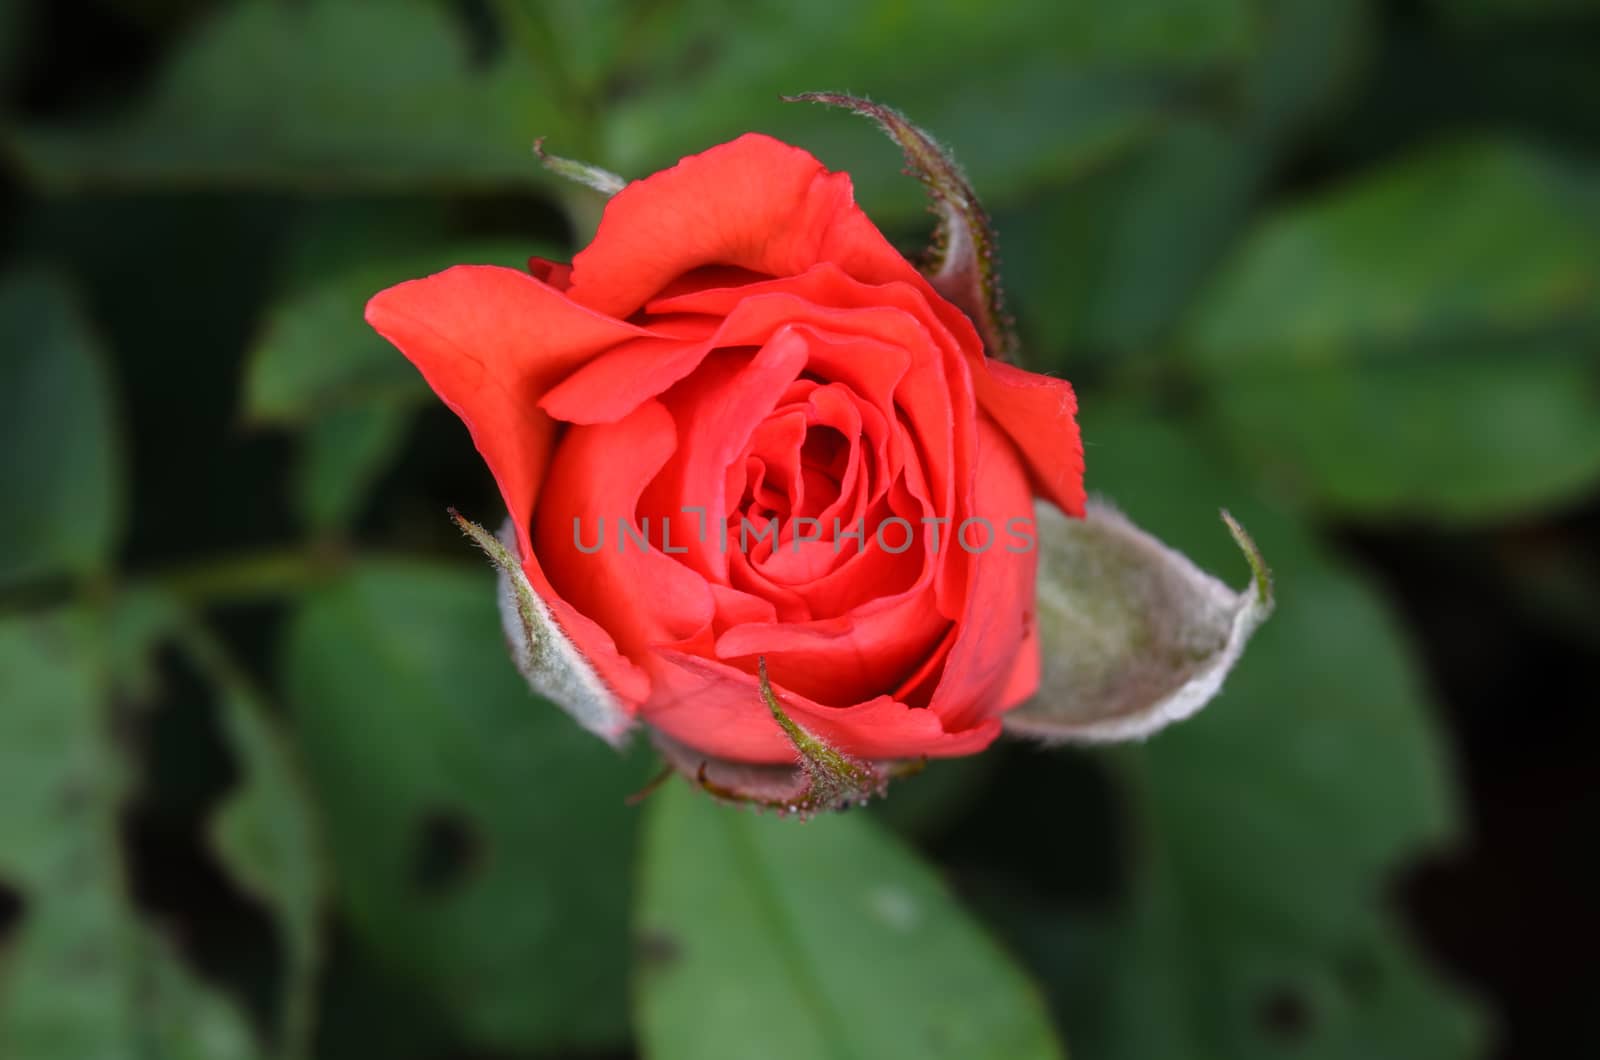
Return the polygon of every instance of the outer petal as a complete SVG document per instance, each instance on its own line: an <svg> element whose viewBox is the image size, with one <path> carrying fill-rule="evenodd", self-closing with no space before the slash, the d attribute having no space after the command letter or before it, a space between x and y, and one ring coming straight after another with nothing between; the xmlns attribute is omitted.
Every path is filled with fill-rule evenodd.
<svg viewBox="0 0 1600 1060"><path fill-rule="evenodd" d="M821 261L831 261L867 282L884 282L916 273L855 205L848 175L828 172L810 153L754 132L684 160L672 168L628 185L608 202L594 241L574 258L570 292L575 301L608 314L627 318L673 281L695 269L710 266L733 266L772 276L793 276Z"/></svg>
<svg viewBox="0 0 1600 1060"><path fill-rule="evenodd" d="M997 360L985 359L973 369L974 386L980 407L1009 436L1026 465L1039 493L1070 516L1083 517L1085 509L1084 462L1082 443L1075 416L1078 403L1068 381L1029 372Z"/></svg>
<svg viewBox="0 0 1600 1060"><path fill-rule="evenodd" d="M960 729L1015 705L1031 694L1038 681L1035 654L1032 674L1013 672L1027 645L1028 634L1034 624L1037 548L1009 538L1006 525L1012 518L1028 519L1030 529L1034 515L1033 501L1024 472L1009 441L986 422L980 426L978 464L972 509L993 523L994 543L986 551L970 553L965 608L942 675L929 708L944 717L947 725ZM968 540L975 547L979 543L980 527L971 528Z"/></svg>
<svg viewBox="0 0 1600 1060"><path fill-rule="evenodd" d="M555 594L531 550L529 524L549 459L555 425L536 405L551 385L581 363L617 342L649 334L634 326L593 313L526 273L493 266L458 266L433 276L397 285L374 296L367 306L366 320L411 360L441 399L463 420L496 480L513 523L524 571L563 629L622 700L635 705L648 693L644 673L620 655L609 635Z"/></svg>
<svg viewBox="0 0 1600 1060"><path fill-rule="evenodd" d="M765 706L756 676L723 663L668 650L655 651L650 667L653 684L652 696L641 712L644 719L673 739L713 757L748 763L789 764L795 761L794 747ZM780 687L779 694L790 717L809 732L846 754L869 760L927 757L952 757L976 753L991 744L1001 730L999 718L988 718L967 729L948 728L935 711L909 707L885 696L850 707L825 707Z"/></svg>
<svg viewBox="0 0 1600 1060"><path fill-rule="evenodd" d="M640 494L675 451L677 438L672 416L659 402L651 400L615 424L570 427L554 457L532 529L538 556L563 596L607 629L624 655L639 660L650 645L689 638L711 621L715 600L703 576L664 551L661 525L635 522ZM623 536L623 525L642 526L648 548ZM601 537L601 545L590 554L579 549L579 533L586 542Z"/></svg>

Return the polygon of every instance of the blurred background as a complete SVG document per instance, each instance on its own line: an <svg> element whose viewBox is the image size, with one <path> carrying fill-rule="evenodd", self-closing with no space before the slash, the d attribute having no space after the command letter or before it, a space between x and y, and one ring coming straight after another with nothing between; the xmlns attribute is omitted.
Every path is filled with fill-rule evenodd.
<svg viewBox="0 0 1600 1060"><path fill-rule="evenodd" d="M837 987L833 1030L861 1056L1049 1056L1004 1041L1055 1031L1082 1060L1600 1057L1600 875L1595 868L1600 610L1600 5L1583 0L1031 0L1024 2L613 0L0 0L0 1058L15 1060L125 1056L479 1058L768 1057L750 1044ZM866 94L905 110L960 157L998 223L1008 296L1030 364L1078 385L1091 488L1235 585L1248 575L1215 513L1226 505L1251 529L1278 575L1280 608L1208 711L1141 746L1092 752L1015 747L930 767L869 812L796 826L686 803L679 785L626 806L656 769L645 748L617 756L528 695L503 654L488 569L444 517L447 504L493 525L499 499L464 430L360 319L368 294L448 264L568 256L591 232L600 202L540 170L531 143L635 177L751 128L782 136L853 174L862 204L912 254L931 222L893 147L859 118L776 98L816 88ZM959 969L971 970L947 1038L917 1039L918 1006ZM925 910L941 960L898 964L892 937ZM889 879L862 917L854 872ZM793 915L773 942L758 909Z"/></svg>

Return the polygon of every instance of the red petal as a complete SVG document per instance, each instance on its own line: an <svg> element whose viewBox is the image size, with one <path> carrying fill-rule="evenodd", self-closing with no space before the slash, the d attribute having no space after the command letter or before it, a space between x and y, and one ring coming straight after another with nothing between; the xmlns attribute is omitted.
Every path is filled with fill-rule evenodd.
<svg viewBox="0 0 1600 1060"><path fill-rule="evenodd" d="M973 371L974 386L980 407L1010 438L1029 471L1038 492L1070 516L1083 517L1085 503L1083 446L1075 417L1077 405L1073 389L1067 381L1026 371L994 359L986 359Z"/></svg>
<svg viewBox="0 0 1600 1060"><path fill-rule="evenodd" d="M626 186L608 202L594 241L574 259L570 293L576 301L605 313L625 318L682 275L706 266L733 266L772 276L795 276L821 261L835 262L850 274L872 283L902 277L911 267L855 205L849 176L829 172L808 152L754 132L685 159L672 168Z"/></svg>
<svg viewBox="0 0 1600 1060"><path fill-rule="evenodd" d="M773 680L829 706L847 706L898 687L938 645L949 622L934 609L930 590L912 595L889 608L842 618L802 623L757 623L734 626L721 635L715 644L718 659L754 666L757 656L766 655Z"/></svg>
<svg viewBox="0 0 1600 1060"><path fill-rule="evenodd" d="M536 405L551 384L584 360L622 340L645 333L636 327L592 313L524 272L493 266L458 266L438 274L392 287L372 297L365 312L368 322L411 360L441 399L460 416L494 476L517 531L524 570L565 631L621 699L637 704L649 690L644 674L619 654L609 635L555 594L532 552L527 530L548 462L555 425Z"/></svg>
<svg viewBox="0 0 1600 1060"><path fill-rule="evenodd" d="M1016 704L1001 697L1027 685L1027 676L1012 673L1031 627L1034 608L1037 561L1036 545L1021 551L1023 544L1007 534L1007 523L1014 518L1033 519L1033 501L1025 475L1010 442L991 425L980 422L977 469L973 510L991 522L994 532L993 545L981 553L969 549L965 607L944 670L929 707L944 717L947 725L962 728ZM975 548L982 536L979 525L969 529L968 542Z"/></svg>
<svg viewBox="0 0 1600 1060"><path fill-rule="evenodd" d="M531 275L557 290L565 291L570 284L571 265L532 256L528 262L528 268Z"/></svg>
<svg viewBox="0 0 1600 1060"><path fill-rule="evenodd" d="M663 551L662 528L657 522L641 523L636 518L641 493L676 450L676 432L671 415L661 403L650 400L617 424L570 427L553 460L535 518L533 544L555 587L579 610L596 620L613 636L622 653L640 660L651 645L686 640L709 624L714 613L714 600L705 578ZM624 524L643 528L642 539L622 537ZM593 553L581 550L590 548L601 533L604 541ZM682 532L686 524L680 518L673 529ZM669 542L675 551L684 544Z"/></svg>
<svg viewBox="0 0 1600 1060"><path fill-rule="evenodd" d="M1067 381L1033 373L985 356L970 319L934 291L921 276L912 272L875 286L861 282L859 277L847 276L829 263L821 263L803 277L763 284L752 289L708 288L652 302L651 311L714 314L731 312L744 301L774 291L835 307L894 307L917 319L935 344L960 351L971 372L979 405L1008 434L1027 464L1040 493L1070 515L1082 516L1084 503L1082 448L1075 419L1076 400Z"/></svg>
<svg viewBox="0 0 1600 1060"><path fill-rule="evenodd" d="M678 741L714 757L751 763L794 764L796 752L765 706L756 676L723 663L666 650L653 653L651 699L640 711L648 722ZM977 753L993 742L1000 730L999 718L988 718L965 730L948 729L938 714L930 710L909 707L885 696L845 708L823 706L775 685L786 713L806 730L844 753L871 760L959 756Z"/></svg>
<svg viewBox="0 0 1600 1060"><path fill-rule="evenodd" d="M806 364L807 344L790 330L782 329L753 357L729 353L716 357L669 395L667 406L674 416L680 440L676 458L646 493L645 508L693 527L693 534L685 544L687 561L709 577L727 582L728 551L721 539L728 511L738 499L726 497L727 471L763 418L770 414L786 386L798 377ZM683 507L700 507L700 513L684 513Z"/></svg>

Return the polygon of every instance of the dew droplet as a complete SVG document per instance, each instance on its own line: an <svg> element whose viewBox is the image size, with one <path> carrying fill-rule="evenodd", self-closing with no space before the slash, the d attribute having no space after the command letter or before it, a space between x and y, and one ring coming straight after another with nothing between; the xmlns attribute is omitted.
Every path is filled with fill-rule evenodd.
<svg viewBox="0 0 1600 1060"><path fill-rule="evenodd" d="M888 885L876 888L868 894L869 905L874 914L892 929L904 932L912 931L921 920L921 909L915 898L902 888Z"/></svg>

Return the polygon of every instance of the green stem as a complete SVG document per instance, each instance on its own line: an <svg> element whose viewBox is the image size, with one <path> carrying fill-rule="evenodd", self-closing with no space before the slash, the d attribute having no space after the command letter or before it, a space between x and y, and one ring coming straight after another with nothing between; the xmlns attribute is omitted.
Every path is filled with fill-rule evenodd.
<svg viewBox="0 0 1600 1060"><path fill-rule="evenodd" d="M191 604L202 605L250 602L276 599L325 582L342 568L345 559L339 553L301 550L277 550L263 553L204 560L194 564L145 575L137 580L152 583Z"/></svg>
<svg viewBox="0 0 1600 1060"><path fill-rule="evenodd" d="M499 21L511 40L530 58L550 94L556 98L561 111L575 119L571 132L579 143L567 146L567 151L578 151L578 156L587 159L593 155L593 129L594 109L588 95L577 81L569 66L560 41L547 16L533 0L492 0Z"/></svg>

